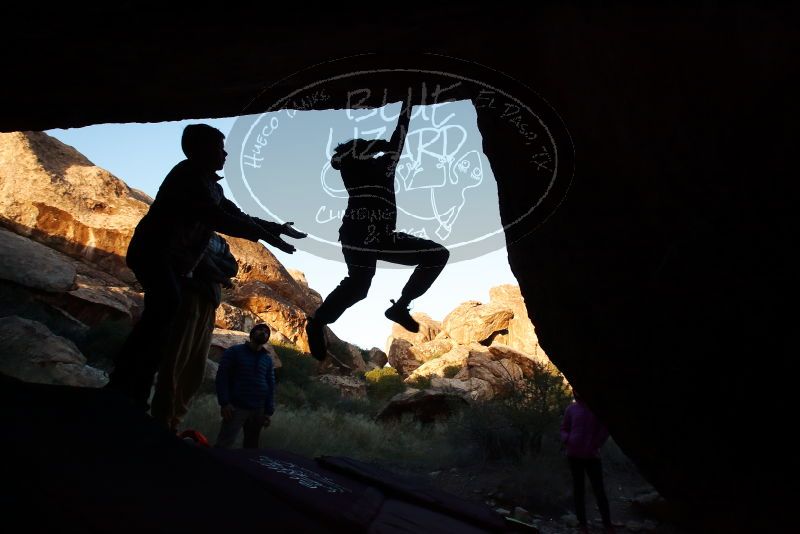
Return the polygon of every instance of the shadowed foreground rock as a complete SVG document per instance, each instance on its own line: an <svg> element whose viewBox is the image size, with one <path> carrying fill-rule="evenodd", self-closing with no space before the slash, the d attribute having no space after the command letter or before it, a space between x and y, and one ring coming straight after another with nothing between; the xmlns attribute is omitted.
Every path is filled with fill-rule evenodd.
<svg viewBox="0 0 800 534"><path fill-rule="evenodd" d="M106 384L108 380L107 373L86 364L86 359L72 342L62 337L54 335L47 327L37 322L12 316L0 318L0 339L3 345L0 358L0 373L29 382L45 384L92 387L100 387Z"/></svg>
<svg viewBox="0 0 800 534"><path fill-rule="evenodd" d="M401 419L405 416L411 416L414 420L427 424L446 419L455 414L458 409L468 406L467 402L459 395L440 391L410 389L393 397L381 411L376 418L381 421L389 421Z"/></svg>

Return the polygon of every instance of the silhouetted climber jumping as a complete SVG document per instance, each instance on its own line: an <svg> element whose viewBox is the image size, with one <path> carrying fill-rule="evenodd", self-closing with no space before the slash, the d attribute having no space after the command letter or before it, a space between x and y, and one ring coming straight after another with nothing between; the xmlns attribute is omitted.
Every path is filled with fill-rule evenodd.
<svg viewBox="0 0 800 534"><path fill-rule="evenodd" d="M402 152L410 121L411 105L404 101L397 125L389 141L354 139L339 145L335 150L331 160L332 168L339 170L349 195L348 203L339 232L342 251L348 270L348 275L328 296L313 316L307 322L306 330L312 355L322 361L327 353L323 326L336 321L346 309L367 296L378 260L405 265L417 265L402 291L399 299L386 310L385 316L410 331L417 332L420 326L410 315L408 307L412 300L422 295L429 289L448 261L449 252L444 246L432 241L396 231L397 211L395 195L395 170Z"/></svg>
<svg viewBox="0 0 800 534"><path fill-rule="evenodd" d="M165 353L168 334L176 335L173 329L183 327L174 321L181 301L183 279L190 278L200 262L214 231L254 241L262 240L288 253L294 252L295 248L281 239L280 234L302 239L306 235L294 229L292 223L278 224L246 215L225 196L218 181L222 178L215 172L222 169L227 155L222 132L206 124L192 124L184 129L180 145L187 158L176 165L165 178L148 212L137 225L127 251L126 261L143 287L145 294L143 313L115 360L115 365L108 388L128 395L140 407L146 410L154 377Z"/></svg>

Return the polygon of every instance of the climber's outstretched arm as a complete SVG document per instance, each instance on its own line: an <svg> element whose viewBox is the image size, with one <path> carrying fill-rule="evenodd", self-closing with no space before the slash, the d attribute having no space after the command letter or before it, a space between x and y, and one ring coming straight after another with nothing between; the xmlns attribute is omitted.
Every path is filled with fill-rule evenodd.
<svg viewBox="0 0 800 534"><path fill-rule="evenodd" d="M402 153L410 122L412 105L406 99L402 105L401 111L398 119L398 123L388 143L388 148L386 152L391 154L395 160L399 160Z"/></svg>

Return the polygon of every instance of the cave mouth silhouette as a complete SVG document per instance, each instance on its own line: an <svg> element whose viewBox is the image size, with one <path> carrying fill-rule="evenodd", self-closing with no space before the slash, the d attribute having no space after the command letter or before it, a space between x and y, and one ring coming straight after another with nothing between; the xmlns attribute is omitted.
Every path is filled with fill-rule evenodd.
<svg viewBox="0 0 800 534"><path fill-rule="evenodd" d="M469 6L425 7L430 17L446 15L453 24L420 24L419 15L394 13L394 6L376 6L372 14L385 24L357 24L360 6L338 6L302 14L255 7L246 17L197 11L190 15L193 25L166 12L159 20L120 6L108 6L109 24L75 21L69 40L63 40L63 12L24 13L0 39L10 48L26 42L28 54L9 54L6 70L9 81L0 87L0 101L12 103L0 121L2 131L35 130L109 122L141 122L236 115L246 108L266 76L274 81L330 57L347 57L368 48L395 51L398 59L434 49L503 70L542 95L561 113L575 146L575 175L565 200L543 226L522 226L506 234L510 264L530 308L542 343L560 369L609 424L616 439L662 494L707 519L710 529L747 532L774 526L777 532L792 522L793 498L786 472L787 449L761 437L758 428L782 428L797 406L792 381L797 372L788 314L794 278L792 199L787 187L797 173L796 132L789 127L800 119L795 72L800 37L791 26L796 8L787 4L768 9L743 3L728 7L626 6L603 8L545 5L525 6L510 20L505 10ZM528 211L528 172L504 123L478 113L478 124L497 185L502 220L512 222ZM753 359L762 357L771 380L756 380ZM407 39L410 26L419 30L416 40ZM345 103L346 88L335 97ZM143 19L152 32L141 32Z"/></svg>

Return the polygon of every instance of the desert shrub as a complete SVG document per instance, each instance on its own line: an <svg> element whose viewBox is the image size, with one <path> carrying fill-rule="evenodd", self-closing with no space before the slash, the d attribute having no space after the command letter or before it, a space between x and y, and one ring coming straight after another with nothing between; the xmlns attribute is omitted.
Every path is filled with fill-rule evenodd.
<svg viewBox="0 0 800 534"><path fill-rule="evenodd" d="M306 393L304 387L298 385L292 382L284 382L280 383L276 383L275 399L277 404L293 407L301 407L306 405L307 401Z"/></svg>
<svg viewBox="0 0 800 534"><path fill-rule="evenodd" d="M443 376L446 378L452 378L462 370L462 366L458 365L452 365L450 366L446 366L443 370Z"/></svg>
<svg viewBox="0 0 800 534"><path fill-rule="evenodd" d="M302 386L290 382L280 385L276 389L276 404L295 409L331 409L347 413L358 414L371 418L375 416L385 404L384 402L374 401L368 398L357 398L343 397L337 388L328 384L312 381Z"/></svg>
<svg viewBox="0 0 800 534"><path fill-rule="evenodd" d="M339 389L329 384L320 383L316 381L312 381L305 387L306 397L306 406L310 408L331 407L337 405L342 399Z"/></svg>
<svg viewBox="0 0 800 534"><path fill-rule="evenodd" d="M272 425L262 435L262 446L288 450L311 457L322 455L342 455L366 461L378 461L388 466L399 466L408 465L438 467L447 460L450 453L444 427L424 428L419 424L408 421L391 424L376 423L372 417L333 408L322 408L314 410L288 408L277 410Z"/></svg>
<svg viewBox="0 0 800 534"><path fill-rule="evenodd" d="M427 389L431 387L431 376L424 376L418 375L411 380L407 382L407 385L414 388L421 389Z"/></svg>
<svg viewBox="0 0 800 534"><path fill-rule="evenodd" d="M533 375L517 383L507 397L474 404L470 410L464 411L455 425L453 436L459 443L471 445L474 453L485 459L516 458L538 454L542 449L542 443L547 435L557 435L559 424L564 410L570 401L570 392L562 377L552 366L537 364Z"/></svg>
<svg viewBox="0 0 800 534"><path fill-rule="evenodd" d="M376 423L371 415L350 411L358 403L362 408L367 405L365 401L343 400L343 405L321 406L316 408L288 406L278 402L271 426L261 432L261 447L287 450L309 457L324 455L342 455L366 461L376 461L390 467L419 466L427 468L437 468L448 461L451 452L446 434L447 429L441 426L427 427L406 420L393 424ZM203 395L194 400L181 428L190 428L198 430L208 437L213 443L219 431L221 419L219 407L213 395ZM235 446L240 447L242 435Z"/></svg>
<svg viewBox="0 0 800 534"><path fill-rule="evenodd" d="M280 384L276 386L276 401L280 404L296 408L303 408L314 409L324 407L332 407L338 404L341 400L341 396L339 390L333 386L315 381L310 381L302 386L290 382L285 384Z"/></svg>
<svg viewBox="0 0 800 534"><path fill-rule="evenodd" d="M375 369L364 374L367 382L367 389L368 397L373 401L384 401L405 390L405 386L402 379L394 368L390 367L383 367L385 368Z"/></svg>
<svg viewBox="0 0 800 534"><path fill-rule="evenodd" d="M422 429L418 423L405 419L392 423L378 423L373 418L389 398L404 390L405 386L396 370L389 367L366 372L368 396L365 400L342 398L337 388L311 380L312 368L306 366L311 360L290 347L277 347L284 365L276 392L277 408L273 426L263 434L269 437L261 445L296 451L302 454L342 454L359 458L386 461L398 465L407 461L428 464L472 464L483 461L526 462L532 470L518 481L522 486L525 480L539 480L545 485L551 474L546 465L550 456L558 455L558 427L563 411L570 400L569 390L560 374L546 366L538 366L532 377L520 382L508 397L473 404L445 421ZM216 436L219 426L219 409L212 394L195 401L184 425ZM562 498L560 491L553 495L553 506Z"/></svg>
<svg viewBox="0 0 800 534"><path fill-rule="evenodd" d="M315 408L321 406L331 406L340 400L340 392L333 386L312 380L315 373L316 363L310 356L301 352L293 346L281 344L272 344L282 363L280 368L276 370L276 402L291 407L298 408L302 407Z"/></svg>
<svg viewBox="0 0 800 534"><path fill-rule="evenodd" d="M359 398L341 397L335 404L330 407L342 412L361 415L370 419L375 417L380 410L386 404L382 402L375 402L368 398Z"/></svg>
<svg viewBox="0 0 800 534"><path fill-rule="evenodd" d="M374 415L377 411L377 407L368 399L353 399L343 398L337 388L329 384L321 383L313 379L316 368L316 362L307 354L302 353L292 346L276 344L275 349L281 359L282 367L276 371L276 402L297 409L302 408L313 409L321 407L337 409L367 415ZM388 383L383 383L381 387L388 388Z"/></svg>
<svg viewBox="0 0 800 534"><path fill-rule="evenodd" d="M521 402L534 408L552 419L559 420L566 407L571 401L572 396L571 391L560 372L550 363L545 364L535 363L533 375L524 381L521 388L517 388L511 398L517 402Z"/></svg>
<svg viewBox="0 0 800 534"><path fill-rule="evenodd" d="M311 382L311 378L315 371L315 361L310 356L303 353L293 346L281 344L272 344L280 359L282 366L276 370L276 382L281 386L288 384L293 384L301 387Z"/></svg>

